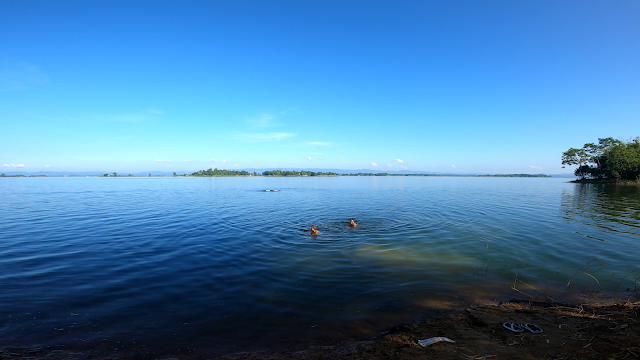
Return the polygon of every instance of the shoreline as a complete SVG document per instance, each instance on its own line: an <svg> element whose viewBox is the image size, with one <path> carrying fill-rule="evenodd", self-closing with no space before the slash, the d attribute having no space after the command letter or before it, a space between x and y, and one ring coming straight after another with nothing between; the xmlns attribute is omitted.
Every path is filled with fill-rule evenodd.
<svg viewBox="0 0 640 360"><path fill-rule="evenodd" d="M592 304L541 302L517 299L510 301L476 305L444 311L433 317L411 324L394 326L377 337L365 341L349 340L333 345L302 345L305 350L268 350L253 352L238 352L217 357L199 353L186 354L156 353L140 353L116 354L107 350L74 351L68 347L21 349L7 347L0 350L0 360L73 359L205 359L236 360L325 359L474 359L607 359L638 358L640 354L640 303L620 300ZM543 333L535 334L528 331L516 333L503 328L503 322L531 323L543 328ZM418 341L433 337L447 337L456 343L441 342L425 347L419 346Z"/></svg>
<svg viewBox="0 0 640 360"><path fill-rule="evenodd" d="M637 358L640 354L640 302L633 303L621 301L605 304L587 305L530 301L521 299L487 305L471 306L461 310L451 310L433 318L415 324L395 326L371 341L349 341L333 346L314 346L302 351L269 351L249 353L238 353L219 357L220 360L339 359L462 359L477 360L484 359L608 359ZM503 322L533 323L542 328L543 333L535 334L528 331L515 333L503 328ZM441 342L425 347L418 344L419 340L434 337L447 337L456 343Z"/></svg>
<svg viewBox="0 0 640 360"><path fill-rule="evenodd" d="M577 183L596 184L600 184L621 185L640 185L640 181L632 181L622 180L618 181L609 179L578 179L570 181L570 183Z"/></svg>

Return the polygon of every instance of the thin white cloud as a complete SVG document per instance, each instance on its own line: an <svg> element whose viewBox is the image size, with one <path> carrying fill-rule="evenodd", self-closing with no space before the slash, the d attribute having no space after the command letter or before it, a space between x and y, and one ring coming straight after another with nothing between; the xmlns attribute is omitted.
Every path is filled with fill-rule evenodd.
<svg viewBox="0 0 640 360"><path fill-rule="evenodd" d="M247 120L248 123L252 125L251 128L252 129L268 127L277 126L273 121L276 117L275 115L269 114L263 114L256 118Z"/></svg>
<svg viewBox="0 0 640 360"><path fill-rule="evenodd" d="M228 162L230 161L226 159L220 161L224 163Z"/></svg>
<svg viewBox="0 0 640 360"><path fill-rule="evenodd" d="M86 119L94 121L99 121L122 122L143 122L152 120L161 114L154 112L150 112L145 112L135 113L113 114L95 114L87 117Z"/></svg>
<svg viewBox="0 0 640 360"><path fill-rule="evenodd" d="M207 161L211 162L215 162L218 160L214 159L210 159Z"/></svg>
<svg viewBox="0 0 640 360"><path fill-rule="evenodd" d="M261 142L280 141L290 137L298 135L294 133L288 133L274 132L272 133L246 133L238 134L234 137L238 140L249 142Z"/></svg>
<svg viewBox="0 0 640 360"><path fill-rule="evenodd" d="M280 126L284 124L280 124L275 122L279 115L284 115L291 111L295 110L295 108L291 108L275 113L265 113L258 116L254 118L247 120L247 123L251 125L250 129L253 130L268 127Z"/></svg>
<svg viewBox="0 0 640 360"><path fill-rule="evenodd" d="M26 167L26 165L22 164L10 164L10 167L21 168Z"/></svg>
<svg viewBox="0 0 640 360"><path fill-rule="evenodd" d="M46 168L50 168L52 166L50 165L45 165Z"/></svg>
<svg viewBox="0 0 640 360"><path fill-rule="evenodd" d="M400 163L404 163L404 161L400 159L395 159L396 162Z"/></svg>
<svg viewBox="0 0 640 360"><path fill-rule="evenodd" d="M8 164L3 164L3 167L10 167L10 165Z"/></svg>
<svg viewBox="0 0 640 360"><path fill-rule="evenodd" d="M320 160L324 160L325 159L321 157L317 158Z"/></svg>
<svg viewBox="0 0 640 360"><path fill-rule="evenodd" d="M184 162L193 162L193 160L181 160Z"/></svg>
<svg viewBox="0 0 640 360"><path fill-rule="evenodd" d="M171 162L171 160L157 159L154 160L157 162Z"/></svg>
<svg viewBox="0 0 640 360"><path fill-rule="evenodd" d="M237 167L240 165L236 164L233 166Z"/></svg>
<svg viewBox="0 0 640 360"><path fill-rule="evenodd" d="M152 121L163 115L163 112L155 110L146 111L130 113L112 114L92 114L66 118L62 118L40 117L48 120L59 121L97 122L141 122ZM130 138L130 136L119 136L115 139L121 140Z"/></svg>
<svg viewBox="0 0 640 360"><path fill-rule="evenodd" d="M400 166L401 169L405 169L405 170L409 168L406 166Z"/></svg>
<svg viewBox="0 0 640 360"><path fill-rule="evenodd" d="M291 108L281 111L280 114L285 114L291 111L293 111L297 109L296 107L292 108Z"/></svg>
<svg viewBox="0 0 640 360"><path fill-rule="evenodd" d="M24 90L34 86L40 85L49 82L49 78L35 66L29 64L23 63L16 64L0 63L0 91L9 91Z"/></svg>
<svg viewBox="0 0 640 360"><path fill-rule="evenodd" d="M529 168L535 169L542 170L542 167L539 166L529 165Z"/></svg>
<svg viewBox="0 0 640 360"><path fill-rule="evenodd" d="M374 162L373 161L370 165L374 166L375 167L379 166Z"/></svg>
<svg viewBox="0 0 640 360"><path fill-rule="evenodd" d="M332 144L329 142L322 142L315 141L307 143L310 145L323 146L327 146Z"/></svg>
<svg viewBox="0 0 640 360"><path fill-rule="evenodd" d="M455 165L451 165L452 168L456 168L456 166Z"/></svg>
<svg viewBox="0 0 640 360"><path fill-rule="evenodd" d="M158 118L160 116L164 115L164 111L155 109L151 109L153 110L148 110L139 112L116 114L95 114L77 118L71 119L69 120L84 121L96 121L119 122L142 122L151 121ZM117 139L123 139L121 136Z"/></svg>
<svg viewBox="0 0 640 360"><path fill-rule="evenodd" d="M385 164L389 167L392 167L392 165L390 164Z"/></svg>
<svg viewBox="0 0 640 360"><path fill-rule="evenodd" d="M308 161L312 161L312 158L311 157L307 157L307 159Z"/></svg>

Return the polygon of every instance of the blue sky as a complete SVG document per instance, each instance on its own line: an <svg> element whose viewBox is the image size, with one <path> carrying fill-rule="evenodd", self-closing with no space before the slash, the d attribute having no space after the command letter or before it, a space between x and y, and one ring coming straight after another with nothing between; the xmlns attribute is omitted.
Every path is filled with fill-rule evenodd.
<svg viewBox="0 0 640 360"><path fill-rule="evenodd" d="M0 171L189 171L210 168L321 168L503 173L568 173L560 166L561 151L610 136L627 140L640 134L640 1L369 1L2 1L0 9Z"/></svg>

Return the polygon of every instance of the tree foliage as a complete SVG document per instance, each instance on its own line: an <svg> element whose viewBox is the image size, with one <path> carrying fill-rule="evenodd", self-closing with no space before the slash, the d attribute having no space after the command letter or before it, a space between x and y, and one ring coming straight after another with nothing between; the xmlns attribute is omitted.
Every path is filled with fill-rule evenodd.
<svg viewBox="0 0 640 360"><path fill-rule="evenodd" d="M200 170L189 175L194 176L249 176L250 174L249 172L242 170L243 171L229 170L223 170L215 168L213 169L209 168L208 170Z"/></svg>
<svg viewBox="0 0 640 360"><path fill-rule="evenodd" d="M332 172L317 172L301 170L302 171L291 171L275 170L270 171L265 171L261 174L264 176L338 176L339 174Z"/></svg>
<svg viewBox="0 0 640 360"><path fill-rule="evenodd" d="M617 181L623 180L628 181L636 181L640 180L640 138L636 138L630 141L624 142L610 137L608 138L598 138L598 144L590 143L585 144L581 149L571 148L562 154L562 165L577 165L574 174L582 179L609 179Z"/></svg>

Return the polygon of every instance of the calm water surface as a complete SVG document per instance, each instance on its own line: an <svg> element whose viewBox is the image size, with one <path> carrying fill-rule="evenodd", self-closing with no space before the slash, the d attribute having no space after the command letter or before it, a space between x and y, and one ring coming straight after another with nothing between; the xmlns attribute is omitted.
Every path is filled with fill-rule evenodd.
<svg viewBox="0 0 640 360"><path fill-rule="evenodd" d="M543 178L325 177L315 178L0 178L0 348L54 347L110 354L175 354L179 356L219 355L238 351L296 347L371 337L394 325L428 315L436 309L481 299L501 299L515 295L510 288L515 275L536 287L562 287L580 268L595 275L605 289L632 290L637 273L622 277L640 265L640 192L637 187L572 184L565 179ZM578 272L574 286L599 287ZM323 233L315 238L303 234L314 224ZM355 229L344 226L352 216L361 226Z"/></svg>

